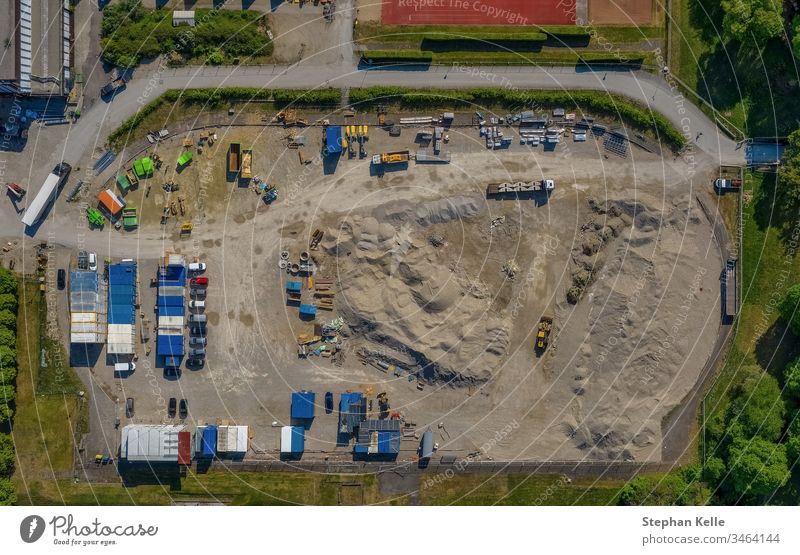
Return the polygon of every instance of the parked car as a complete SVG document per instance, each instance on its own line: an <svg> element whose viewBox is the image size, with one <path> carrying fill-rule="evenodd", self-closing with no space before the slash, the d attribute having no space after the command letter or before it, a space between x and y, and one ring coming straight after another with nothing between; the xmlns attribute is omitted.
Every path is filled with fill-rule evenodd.
<svg viewBox="0 0 800 555"><path fill-rule="evenodd" d="M134 407L134 399L130 397L126 399L126 416L127 418L131 418L133 417L135 412Z"/></svg>
<svg viewBox="0 0 800 555"><path fill-rule="evenodd" d="M206 271L206 264L201 262L197 262L195 263L190 263L188 267L188 268L190 272L202 272Z"/></svg>
<svg viewBox="0 0 800 555"><path fill-rule="evenodd" d="M68 175L72 170L71 165L65 162L61 162L54 167L53 172L60 177L64 177Z"/></svg>
<svg viewBox="0 0 800 555"><path fill-rule="evenodd" d="M88 254L86 250L82 250L78 252L77 263L78 269L83 270L88 270Z"/></svg>
<svg viewBox="0 0 800 555"><path fill-rule="evenodd" d="M202 336L194 336L190 337L189 342L190 346L205 346L207 343L207 338Z"/></svg>
<svg viewBox="0 0 800 555"><path fill-rule="evenodd" d="M194 297L205 297L207 293L206 289L202 288L190 288L190 295Z"/></svg>
<svg viewBox="0 0 800 555"><path fill-rule="evenodd" d="M189 352L189 356L192 357L205 357L206 353L206 352L205 348L197 348L195 349L190 349Z"/></svg>
<svg viewBox="0 0 800 555"><path fill-rule="evenodd" d="M203 358L191 358L187 359L186 364L187 368L200 368L204 366L205 359Z"/></svg>
<svg viewBox="0 0 800 555"><path fill-rule="evenodd" d="M64 269L59 269L57 275L57 285L59 290L63 290L65 288L66 280L66 273Z"/></svg>
<svg viewBox="0 0 800 555"><path fill-rule="evenodd" d="M209 282L208 278L206 277L192 277L190 281L190 285L193 286L207 286Z"/></svg>
<svg viewBox="0 0 800 555"><path fill-rule="evenodd" d="M325 407L326 413L331 413L333 410L333 396L332 392L326 392L325 397Z"/></svg>
<svg viewBox="0 0 800 555"><path fill-rule="evenodd" d="M179 415L181 419L185 419L188 415L188 403L186 399L182 399L180 400L179 409Z"/></svg>
<svg viewBox="0 0 800 555"><path fill-rule="evenodd" d="M205 323L194 323L192 327L190 327L190 333L193 335L202 336L206 334Z"/></svg>
<svg viewBox="0 0 800 555"><path fill-rule="evenodd" d="M190 314L188 320L190 323L194 323L205 324L207 321L207 316L204 314Z"/></svg>
<svg viewBox="0 0 800 555"><path fill-rule="evenodd" d="M91 251L88 255L88 269L91 271L96 271L97 269L97 262L96 253L92 252Z"/></svg>
<svg viewBox="0 0 800 555"><path fill-rule="evenodd" d="M177 401L176 398L172 397L169 399L168 406L168 417L170 418L174 418L176 414Z"/></svg>
<svg viewBox="0 0 800 555"><path fill-rule="evenodd" d="M125 362L121 363L115 363L114 368L115 372L132 372L135 370L136 366L134 362Z"/></svg>
<svg viewBox="0 0 800 555"><path fill-rule="evenodd" d="M205 301L203 300L191 300L189 303L189 307L192 309L196 309L201 310L205 308Z"/></svg>

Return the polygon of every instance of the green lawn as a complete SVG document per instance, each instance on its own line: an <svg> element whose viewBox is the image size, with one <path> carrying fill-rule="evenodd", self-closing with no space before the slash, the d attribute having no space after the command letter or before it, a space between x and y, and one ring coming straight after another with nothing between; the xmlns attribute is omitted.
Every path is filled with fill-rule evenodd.
<svg viewBox="0 0 800 555"><path fill-rule="evenodd" d="M17 458L14 480L17 486L19 504L29 502L29 489L44 480L51 480L54 476L71 470L73 458L73 431L80 426L85 426L86 416L76 394L38 395L36 385L40 378L39 358L40 348L39 332L40 318L40 304L44 303L37 281L20 280L19 311L17 333L18 362L17 389L17 404L12 431ZM68 367L61 382L74 384L77 379ZM53 384L55 378L46 380Z"/></svg>
<svg viewBox="0 0 800 555"><path fill-rule="evenodd" d="M409 494L382 494L375 475L328 475L297 473L231 473L224 471L214 471L203 474L190 473L179 481L163 485L139 485L128 488L118 484L101 484L75 483L70 480L33 484L29 497L21 498L20 502L46 505L59 504L90 505L162 505L197 502L208 503L218 502L230 505L313 505L370 504L404 505L409 502ZM420 474L418 491L419 501L427 505L461 504L466 505L574 505L613 505L622 483L609 481L594 483L567 483L562 477L545 475L524 476L518 475L502 475L498 476L471 474L444 477L437 485L427 486L425 480L435 475Z"/></svg>

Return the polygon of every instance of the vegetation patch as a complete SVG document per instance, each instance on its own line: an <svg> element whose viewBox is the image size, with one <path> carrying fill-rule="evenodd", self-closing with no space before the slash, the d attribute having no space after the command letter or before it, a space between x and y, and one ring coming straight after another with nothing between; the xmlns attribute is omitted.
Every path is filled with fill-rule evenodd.
<svg viewBox="0 0 800 555"><path fill-rule="evenodd" d="M272 43L268 37L266 19L261 13L247 10L240 11L199 9L195 10L196 26L172 26L172 10L164 9L153 10L142 7L138 0L124 0L103 8L101 48L103 61L122 68L134 67L144 60L167 54L171 64L198 63L221 64L255 60L260 61L272 53Z"/></svg>
<svg viewBox="0 0 800 555"><path fill-rule="evenodd" d="M10 479L15 467L15 451L12 436L8 433L17 401L16 383L18 358L17 341L17 322L15 316L18 305L18 282L15 273L0 267L0 505L13 505L16 501L15 487Z"/></svg>
<svg viewBox="0 0 800 555"><path fill-rule="evenodd" d="M406 63L419 63L428 64L433 61L433 53L429 51L411 50L369 50L362 53L362 59L371 64Z"/></svg>

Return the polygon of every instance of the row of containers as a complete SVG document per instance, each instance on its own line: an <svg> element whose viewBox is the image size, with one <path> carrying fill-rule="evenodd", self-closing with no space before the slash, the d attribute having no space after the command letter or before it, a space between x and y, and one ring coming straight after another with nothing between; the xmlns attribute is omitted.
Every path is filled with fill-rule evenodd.
<svg viewBox="0 0 800 555"><path fill-rule="evenodd" d="M369 460L373 459L386 460L395 460L401 451L402 423L399 418L381 419L372 419L367 417L367 398L362 392L349 391L340 394L337 434L337 444L349 443L354 440L352 451L355 459ZM305 445L305 433L310 427L315 417L316 395L313 391L292 392L291 407L292 426L284 426L281 431L280 453L283 458L297 458L302 455ZM430 459L435 449L432 432L428 430L422 434L419 450L420 458L424 460ZM333 395L329 391L325 396L325 413L333 413Z"/></svg>
<svg viewBox="0 0 800 555"><path fill-rule="evenodd" d="M248 451L249 439L249 427L242 425L198 425L193 434L185 424L159 424L155 425L131 424L122 428L120 448L120 459L128 462L165 463L174 463L188 465L195 459L225 458L236 459L243 458Z"/></svg>

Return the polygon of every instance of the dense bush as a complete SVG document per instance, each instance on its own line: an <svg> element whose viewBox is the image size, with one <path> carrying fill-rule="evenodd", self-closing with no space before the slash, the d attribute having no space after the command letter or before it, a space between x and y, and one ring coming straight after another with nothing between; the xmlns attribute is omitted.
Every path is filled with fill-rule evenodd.
<svg viewBox="0 0 800 555"><path fill-rule="evenodd" d="M9 310L15 313L17 306L17 299L15 294L11 293L2 293L0 296L0 310Z"/></svg>
<svg viewBox="0 0 800 555"><path fill-rule="evenodd" d="M0 477L10 475L13 471L15 460L13 440L9 434L0 433Z"/></svg>
<svg viewBox="0 0 800 555"><path fill-rule="evenodd" d="M328 106L336 106L340 104L342 99L340 89L322 89L306 91L300 90L282 89L272 90L272 97L276 105L289 105Z"/></svg>
<svg viewBox="0 0 800 555"><path fill-rule="evenodd" d="M150 10L134 5L133 0L129 0L104 9L101 44L104 61L123 68L133 67L145 59L154 58L161 54L178 53L181 59L195 59L213 64L234 63L240 58L269 55L272 51L272 44L267 35L262 14L253 11L211 10L195 10L196 27L172 26L172 11L165 9Z"/></svg>
<svg viewBox="0 0 800 555"><path fill-rule="evenodd" d="M0 294L16 294L17 290L18 284L17 278L15 274L9 271L0 271Z"/></svg>
<svg viewBox="0 0 800 555"><path fill-rule="evenodd" d="M629 482L621 491L619 501L623 505L706 505L711 495L709 490L700 480L700 474L698 466L690 465L665 475L650 475L638 476Z"/></svg>
<svg viewBox="0 0 800 555"><path fill-rule="evenodd" d="M751 439L740 438L734 441L730 448L729 455L729 463L731 478L736 492L741 495L763 496L772 494L778 489L787 483L790 475L786 455L786 447L758 437Z"/></svg>
<svg viewBox="0 0 800 555"><path fill-rule="evenodd" d="M5 310L0 310L0 327L3 327L14 330L16 329L16 315L12 312L7 309Z"/></svg>
<svg viewBox="0 0 800 555"><path fill-rule="evenodd" d="M768 441L777 441L781 436L784 424L785 406L777 380L771 375L761 372L757 367L742 369L750 375L737 388L736 395L728 410L728 435L732 438L747 438L760 437Z"/></svg>

